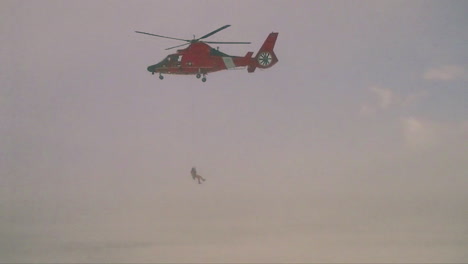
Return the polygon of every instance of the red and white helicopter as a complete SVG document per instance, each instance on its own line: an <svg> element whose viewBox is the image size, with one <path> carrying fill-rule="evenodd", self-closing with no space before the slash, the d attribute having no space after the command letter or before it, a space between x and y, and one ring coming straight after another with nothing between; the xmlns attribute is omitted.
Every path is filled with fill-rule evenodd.
<svg viewBox="0 0 468 264"><path fill-rule="evenodd" d="M188 45L188 48L177 50L177 52L169 55L159 63L150 66L146 69L153 74L158 72L160 80L164 79L163 74L196 75L197 79L202 77L202 81L205 82L207 74L213 72L241 67L247 67L247 71L250 73L254 72L256 68L266 69L271 67L279 61L273 50L277 39L278 33L270 33L255 57L252 57L253 52L249 52L244 56L231 56L209 46L208 44L250 44L250 42L233 42L201 41L231 25L225 25L199 38L190 40L163 36L144 32L134 31L138 33L164 38L188 42L183 44L165 49L167 50Z"/></svg>

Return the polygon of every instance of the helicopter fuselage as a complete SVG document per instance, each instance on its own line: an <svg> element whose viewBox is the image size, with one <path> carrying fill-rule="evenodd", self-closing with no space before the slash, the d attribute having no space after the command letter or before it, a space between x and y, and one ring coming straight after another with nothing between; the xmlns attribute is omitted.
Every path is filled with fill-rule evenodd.
<svg viewBox="0 0 468 264"><path fill-rule="evenodd" d="M176 51L177 53L168 55L167 57L157 64L149 66L147 70L152 73L189 75L204 74L229 69L248 66L251 61L252 52L247 53L247 55L243 57L228 55L217 50L202 42L191 43L187 48Z"/></svg>

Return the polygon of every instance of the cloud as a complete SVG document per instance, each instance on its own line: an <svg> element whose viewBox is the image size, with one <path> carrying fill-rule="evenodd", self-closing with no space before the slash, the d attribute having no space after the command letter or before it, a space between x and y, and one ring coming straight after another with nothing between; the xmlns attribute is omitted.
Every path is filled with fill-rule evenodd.
<svg viewBox="0 0 468 264"><path fill-rule="evenodd" d="M362 105L360 110L360 114L366 116L371 116L375 114L376 113L376 109L374 107L367 105Z"/></svg>
<svg viewBox="0 0 468 264"><path fill-rule="evenodd" d="M433 147L442 144L450 142L452 143L463 142L468 138L468 121L446 123L433 121L425 119L412 117L401 118L406 145L412 148L417 148L417 149Z"/></svg>
<svg viewBox="0 0 468 264"><path fill-rule="evenodd" d="M372 116L376 114L379 108L380 109L386 109L390 107L394 102L395 100L395 96L392 90L385 88L384 88L377 86L371 86L368 90L374 94L378 97L378 101L376 104L375 102L370 105L368 104L361 105L360 114L366 116Z"/></svg>
<svg viewBox="0 0 468 264"><path fill-rule="evenodd" d="M409 105L414 103L424 96L426 96L426 92L422 91L414 92L410 94L404 95L396 93L391 89L378 86L372 86L367 89L373 94L377 96L377 100L370 104L362 104L360 110L360 114L366 116L372 116L376 114L379 110L381 111L396 107Z"/></svg>
<svg viewBox="0 0 468 264"><path fill-rule="evenodd" d="M423 78L426 80L449 81L455 80L457 79L466 78L468 74L468 71L462 67L457 65L445 65L437 68L433 68L429 69L423 74Z"/></svg>
<svg viewBox="0 0 468 264"><path fill-rule="evenodd" d="M408 117L402 119L404 133L406 144L412 147L419 147L428 146L432 145L435 141L436 134L434 125L427 121L423 121L423 120L412 117Z"/></svg>
<svg viewBox="0 0 468 264"><path fill-rule="evenodd" d="M377 86L373 86L369 88L370 91L376 94L379 98L379 106L381 109L385 109L387 108L394 103L395 99L395 96L392 90L384 88Z"/></svg>

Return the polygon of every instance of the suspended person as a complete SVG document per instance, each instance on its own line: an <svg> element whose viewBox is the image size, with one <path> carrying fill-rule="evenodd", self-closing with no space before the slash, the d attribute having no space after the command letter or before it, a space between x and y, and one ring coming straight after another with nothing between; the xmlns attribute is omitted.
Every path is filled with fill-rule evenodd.
<svg viewBox="0 0 468 264"><path fill-rule="evenodd" d="M203 181L204 183L205 179L203 177L197 174L196 169L197 168L193 167L192 166L191 173L193 180L197 179L199 184L203 183L200 181Z"/></svg>

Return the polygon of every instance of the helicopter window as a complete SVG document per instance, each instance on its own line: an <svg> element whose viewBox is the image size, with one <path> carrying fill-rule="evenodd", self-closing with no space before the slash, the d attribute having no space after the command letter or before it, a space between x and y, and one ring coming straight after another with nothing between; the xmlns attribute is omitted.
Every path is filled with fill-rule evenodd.
<svg viewBox="0 0 468 264"><path fill-rule="evenodd" d="M166 58L167 62L171 64L174 63L180 63L182 59L182 55L171 55Z"/></svg>
<svg viewBox="0 0 468 264"><path fill-rule="evenodd" d="M213 47L210 51L210 55L215 56L222 56L227 57L230 56L216 49L213 49Z"/></svg>

